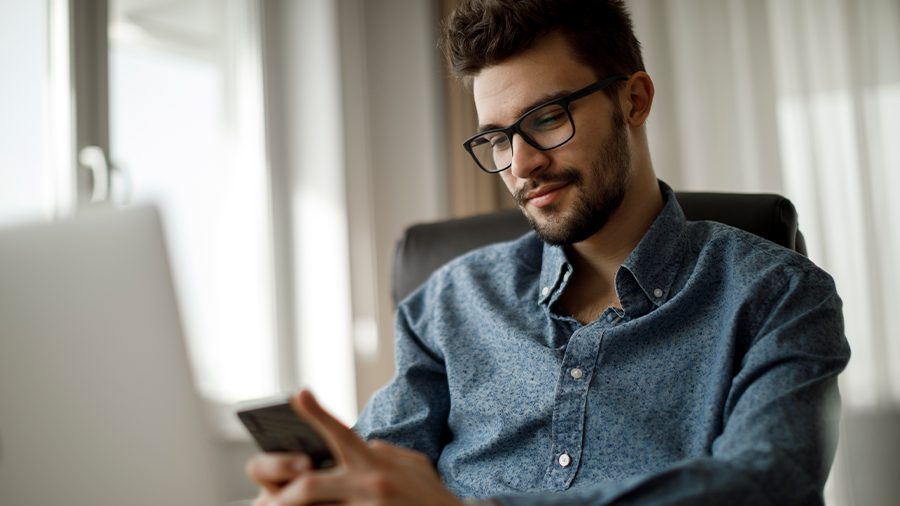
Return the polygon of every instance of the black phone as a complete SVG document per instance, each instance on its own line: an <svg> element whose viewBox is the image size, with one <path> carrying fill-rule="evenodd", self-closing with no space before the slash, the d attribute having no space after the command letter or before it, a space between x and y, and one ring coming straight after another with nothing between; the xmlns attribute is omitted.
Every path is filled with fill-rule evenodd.
<svg viewBox="0 0 900 506"><path fill-rule="evenodd" d="M237 415L257 442L260 448L266 452L286 452L307 454L311 458L313 468L320 469L335 467L336 463L332 453L323 439L310 424L303 420L293 410L286 396L272 399L265 399L243 403L238 408Z"/></svg>

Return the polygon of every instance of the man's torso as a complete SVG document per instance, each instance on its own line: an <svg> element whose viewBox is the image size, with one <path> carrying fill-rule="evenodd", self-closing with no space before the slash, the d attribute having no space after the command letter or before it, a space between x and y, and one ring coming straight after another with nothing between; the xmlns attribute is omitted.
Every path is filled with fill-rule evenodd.
<svg viewBox="0 0 900 506"><path fill-rule="evenodd" d="M683 460L708 457L745 388L778 344L759 342L764 329L778 328L772 310L791 284L811 277L811 290L826 291L831 280L800 255L738 230L710 222L687 222L672 201L619 271L615 285L623 309L608 308L595 321L582 326L558 303L572 269L561 249L541 244L531 233L514 242L486 247L448 264L400 306L398 321L398 378L375 397L356 427L363 437L381 437L430 453L449 489L463 496L562 490L657 472Z"/></svg>

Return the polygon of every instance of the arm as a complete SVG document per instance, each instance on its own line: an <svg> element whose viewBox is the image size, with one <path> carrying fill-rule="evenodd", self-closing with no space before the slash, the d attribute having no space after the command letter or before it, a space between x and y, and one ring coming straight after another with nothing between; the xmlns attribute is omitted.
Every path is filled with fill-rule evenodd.
<svg viewBox="0 0 900 506"><path fill-rule="evenodd" d="M445 436L447 419L450 409L450 397L445 366L439 347L427 341L429 323L432 319L428 311L428 300L436 290L428 284L425 289L420 290L398 308L395 327L395 339L396 375L388 384L373 395L355 425L354 431L365 440L379 439L407 448L423 452L435 463L442 450Z"/></svg>

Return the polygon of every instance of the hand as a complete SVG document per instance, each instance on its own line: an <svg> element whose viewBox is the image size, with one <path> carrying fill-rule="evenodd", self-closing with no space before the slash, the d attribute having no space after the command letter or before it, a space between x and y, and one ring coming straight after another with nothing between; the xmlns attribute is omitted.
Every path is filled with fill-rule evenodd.
<svg viewBox="0 0 900 506"><path fill-rule="evenodd" d="M260 495L253 506L302 506L318 504L338 504L350 506L463 506L462 502L445 488L431 462L425 455L380 441L365 443L355 434L321 408L309 391L302 391L291 399L292 406L298 414L316 425L330 442L340 462L337 468L325 470L313 470L307 456L289 456L261 455L248 462L246 474L261 485Z"/></svg>

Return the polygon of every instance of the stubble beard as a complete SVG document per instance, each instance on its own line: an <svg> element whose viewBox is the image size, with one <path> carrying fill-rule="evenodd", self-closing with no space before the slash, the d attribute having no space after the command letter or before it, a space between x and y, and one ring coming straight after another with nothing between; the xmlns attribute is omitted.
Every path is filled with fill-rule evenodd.
<svg viewBox="0 0 900 506"><path fill-rule="evenodd" d="M535 178L529 185L513 194L514 199L541 241L553 245L566 246L584 241L602 229L621 206L634 175L631 168L632 158L627 136L625 120L620 107L614 107L612 111L612 126L610 138L600 147L587 172L589 176L587 182L583 172L571 167L566 167L544 177ZM556 201L541 208L542 222L524 208L526 192L545 184L554 184L558 183L568 184L579 191L570 213L560 211L561 203Z"/></svg>

